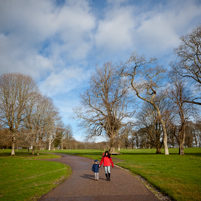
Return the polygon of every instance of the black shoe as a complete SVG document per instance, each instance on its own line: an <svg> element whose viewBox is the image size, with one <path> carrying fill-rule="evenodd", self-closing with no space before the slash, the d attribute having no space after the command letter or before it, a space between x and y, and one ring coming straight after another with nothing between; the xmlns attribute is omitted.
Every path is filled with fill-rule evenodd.
<svg viewBox="0 0 201 201"><path fill-rule="evenodd" d="M108 181L108 176L109 175L105 174L106 178L106 181Z"/></svg>
<svg viewBox="0 0 201 201"><path fill-rule="evenodd" d="M110 173L108 173L108 181L110 181Z"/></svg>

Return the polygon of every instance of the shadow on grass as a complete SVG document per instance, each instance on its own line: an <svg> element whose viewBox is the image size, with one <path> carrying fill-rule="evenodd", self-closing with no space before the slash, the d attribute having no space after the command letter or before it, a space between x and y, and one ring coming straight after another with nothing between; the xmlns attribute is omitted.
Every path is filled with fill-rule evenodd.
<svg viewBox="0 0 201 201"><path fill-rule="evenodd" d="M104 152L90 152L84 151L80 153L81 152L73 152L73 149L72 152L58 151L53 152L55 153L59 153L72 155L83 156L95 156L102 157L102 153ZM123 156L127 156L125 155L130 156L128 155L133 156L151 156L164 155L164 153L157 154L153 152L149 153L148 153L145 151L133 153L134 152L129 152L123 151L125 152L121 152L122 157ZM199 153L186 153L184 152L186 156L190 156L190 155L198 157L201 157L201 153L197 152ZM171 153L171 150L169 155L175 156L179 155L179 152L175 152ZM112 158L116 158L118 156L116 155L112 155L111 154Z"/></svg>
<svg viewBox="0 0 201 201"><path fill-rule="evenodd" d="M63 152L59 151L55 151L52 153L57 153L70 155L74 155L81 156L86 155L87 157L87 155L91 156L92 155L102 156L102 152L90 152L92 153L85 151L87 152L81 152L83 153L77 152L69 152L61 151Z"/></svg>
<svg viewBox="0 0 201 201"><path fill-rule="evenodd" d="M122 153L122 155L133 155L137 156L144 155L151 156L164 155L164 153L159 153L161 154L156 153L158 154L154 153ZM201 157L201 153L184 153L184 154L189 156L192 155L194 156ZM179 155L179 153L171 153L169 154L170 156L173 155L176 156L174 155Z"/></svg>
<svg viewBox="0 0 201 201"><path fill-rule="evenodd" d="M35 156L33 155L30 153L31 154L27 153L25 153L21 152L23 153L19 152L20 153L16 152L15 155L16 156L21 156L28 157ZM11 153L0 153L0 156L11 156Z"/></svg>
<svg viewBox="0 0 201 201"><path fill-rule="evenodd" d="M13 156L27 157L33 157L37 156L37 154L36 152L33 156L31 152L29 153L27 152L15 151L15 155ZM10 152L8 151L6 152L0 152L0 156L8 157L11 156L11 150ZM45 153L44 153L40 153L40 156L49 155Z"/></svg>

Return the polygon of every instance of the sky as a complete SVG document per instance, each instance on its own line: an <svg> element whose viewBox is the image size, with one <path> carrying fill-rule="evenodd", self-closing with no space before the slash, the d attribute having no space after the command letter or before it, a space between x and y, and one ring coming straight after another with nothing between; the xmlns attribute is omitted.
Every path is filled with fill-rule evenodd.
<svg viewBox="0 0 201 201"><path fill-rule="evenodd" d="M83 141L85 138L82 131L78 126L78 121L72 118L73 114L73 109L80 104L80 94L84 92L89 86L89 80L92 72L94 72L97 66L102 66L106 61L118 62L127 60L132 52L136 51L140 54L144 54L147 58L152 57L157 57L163 66L168 66L170 62L175 56L173 51L180 43L180 37L191 32L193 28L201 23L201 0L0 0L0 74L7 73L22 73L26 75L30 75L37 83L42 94L52 98L55 105L58 109L64 123L72 125L73 135L76 140ZM104 140L104 138L97 138L96 141Z"/></svg>

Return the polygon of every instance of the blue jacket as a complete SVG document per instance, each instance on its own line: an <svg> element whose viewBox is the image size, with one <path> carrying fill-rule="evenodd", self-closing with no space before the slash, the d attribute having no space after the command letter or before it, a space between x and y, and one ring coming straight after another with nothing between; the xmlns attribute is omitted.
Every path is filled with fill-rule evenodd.
<svg viewBox="0 0 201 201"><path fill-rule="evenodd" d="M93 164L92 169L92 171L97 173L98 171L99 173L99 164Z"/></svg>

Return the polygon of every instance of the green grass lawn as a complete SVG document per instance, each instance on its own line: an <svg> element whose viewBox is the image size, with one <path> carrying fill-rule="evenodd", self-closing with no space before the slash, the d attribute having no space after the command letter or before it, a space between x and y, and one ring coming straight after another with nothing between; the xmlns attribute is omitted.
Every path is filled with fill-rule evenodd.
<svg viewBox="0 0 201 201"><path fill-rule="evenodd" d="M70 175L71 171L70 167L60 163L49 161L37 160L39 159L43 159L58 158L58 156L51 154L43 153L38 156L32 156L24 151L20 152L16 151L16 156L10 156L10 150L0 150L0 201L3 200L7 201L37 200L40 196L45 194L60 183L66 178Z"/></svg>
<svg viewBox="0 0 201 201"><path fill-rule="evenodd" d="M123 161L114 163L118 165L130 170L132 173L140 175L146 179L150 183L155 187L159 189L164 193L169 195L178 201L201 201L201 148L185 148L185 156L178 156L178 149L174 149L169 149L170 155L166 156L163 154L155 154L155 149L147 149L121 150L122 155L112 156L113 159L117 158ZM63 151L56 151L62 153L74 154L94 159L101 159L101 154L104 152L100 150L67 150Z"/></svg>

